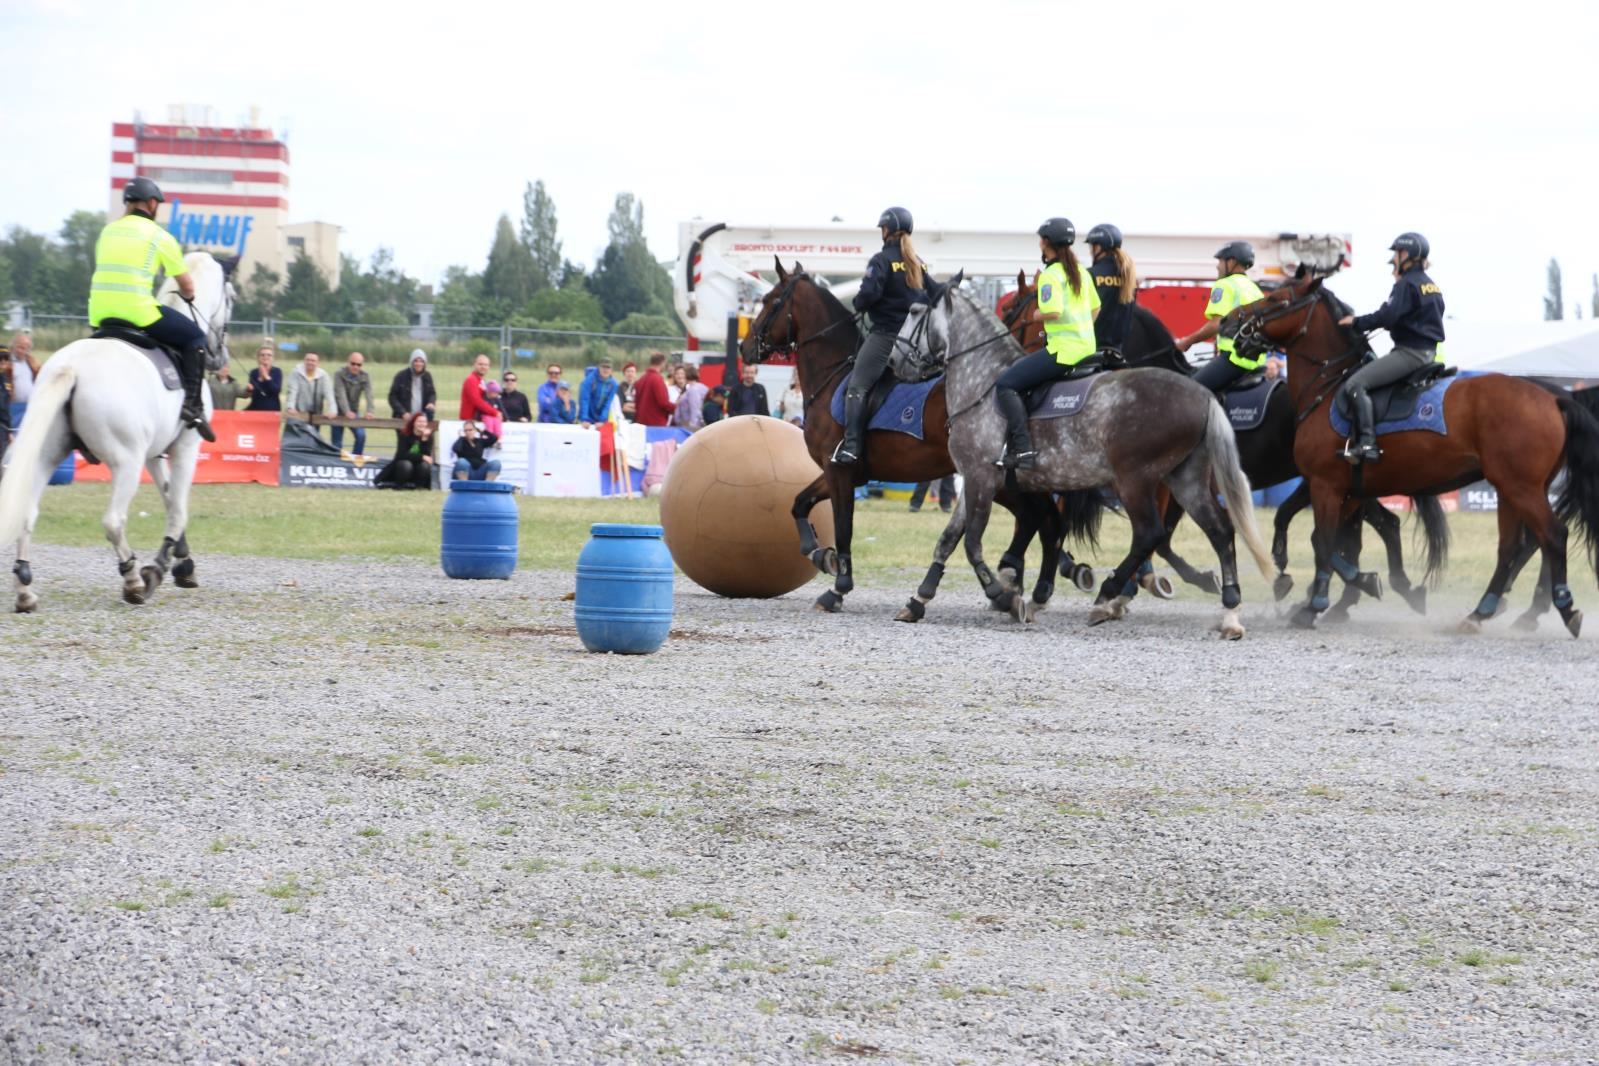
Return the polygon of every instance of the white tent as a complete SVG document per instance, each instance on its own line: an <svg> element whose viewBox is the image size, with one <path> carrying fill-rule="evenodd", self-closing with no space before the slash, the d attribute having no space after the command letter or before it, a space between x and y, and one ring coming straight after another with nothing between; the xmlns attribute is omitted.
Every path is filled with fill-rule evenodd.
<svg viewBox="0 0 1599 1066"><path fill-rule="evenodd" d="M1475 323L1450 320L1446 322L1445 360L1450 364L1473 372L1498 372L1522 376L1587 380L1599 384L1599 321L1589 320L1521 323Z"/></svg>

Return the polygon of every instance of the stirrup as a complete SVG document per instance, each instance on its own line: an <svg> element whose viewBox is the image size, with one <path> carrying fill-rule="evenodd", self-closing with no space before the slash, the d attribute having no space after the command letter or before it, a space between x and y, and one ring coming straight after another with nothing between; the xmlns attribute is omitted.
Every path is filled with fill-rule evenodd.
<svg viewBox="0 0 1599 1066"><path fill-rule="evenodd" d="M1359 442L1354 438L1349 438L1340 456L1352 465L1377 461L1382 457L1382 452L1375 442Z"/></svg>
<svg viewBox="0 0 1599 1066"><path fill-rule="evenodd" d="M1019 452L1015 452L1008 446L1000 459L994 461L994 466L1004 469L1032 470L1036 468L1038 452L1032 448Z"/></svg>
<svg viewBox="0 0 1599 1066"><path fill-rule="evenodd" d="M845 449L846 440L841 440L835 448L830 460L834 465L852 465L860 462L860 455Z"/></svg>
<svg viewBox="0 0 1599 1066"><path fill-rule="evenodd" d="M202 412L192 413L185 412L180 416L186 427L194 429L206 442L215 443L217 439L215 432Z"/></svg>

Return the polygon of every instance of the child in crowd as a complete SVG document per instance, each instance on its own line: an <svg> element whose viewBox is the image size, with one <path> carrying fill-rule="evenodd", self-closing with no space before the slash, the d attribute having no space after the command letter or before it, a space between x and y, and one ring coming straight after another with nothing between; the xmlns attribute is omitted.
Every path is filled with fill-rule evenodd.
<svg viewBox="0 0 1599 1066"><path fill-rule="evenodd" d="M500 383L496 380L488 379L484 386L484 396L487 403L498 411L497 415L484 415L481 419L483 429L497 438L503 434L504 410L502 400L502 391Z"/></svg>

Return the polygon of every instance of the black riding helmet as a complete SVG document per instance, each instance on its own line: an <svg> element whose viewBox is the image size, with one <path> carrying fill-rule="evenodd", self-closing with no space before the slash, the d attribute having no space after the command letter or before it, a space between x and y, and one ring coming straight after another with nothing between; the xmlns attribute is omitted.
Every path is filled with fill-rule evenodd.
<svg viewBox="0 0 1599 1066"><path fill-rule="evenodd" d="M1085 243L1118 250L1123 244L1123 235L1119 228L1112 224L1098 224L1089 231L1085 239Z"/></svg>
<svg viewBox="0 0 1599 1066"><path fill-rule="evenodd" d="M1053 245L1070 245L1075 242L1076 234L1075 227L1069 219L1061 217L1053 217L1045 221L1037 230L1037 234Z"/></svg>
<svg viewBox="0 0 1599 1066"><path fill-rule="evenodd" d="M913 219L911 213L903 207L889 207L883 211L878 221L878 227L887 228L890 234L901 232L910 235L913 231Z"/></svg>
<svg viewBox="0 0 1599 1066"><path fill-rule="evenodd" d="M1398 235L1388 249L1395 252L1404 251L1416 262L1430 258L1430 244L1422 234L1411 231Z"/></svg>
<svg viewBox="0 0 1599 1066"><path fill-rule="evenodd" d="M1255 253L1252 245L1245 241L1234 241L1225 245L1212 257L1219 260L1232 259L1246 268L1253 266L1255 259Z"/></svg>
<svg viewBox="0 0 1599 1066"><path fill-rule="evenodd" d="M140 202L153 200L164 203L164 197L158 185L152 180L146 177L140 176L132 178L124 188L123 195L123 203Z"/></svg>

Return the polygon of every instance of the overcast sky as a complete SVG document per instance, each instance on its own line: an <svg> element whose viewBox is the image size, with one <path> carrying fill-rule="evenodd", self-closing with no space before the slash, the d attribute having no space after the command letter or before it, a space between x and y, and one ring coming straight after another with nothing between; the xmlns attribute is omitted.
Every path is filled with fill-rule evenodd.
<svg viewBox="0 0 1599 1066"><path fill-rule="evenodd" d="M1380 302L1389 285L1382 248L1404 228L1425 232L1452 315L1485 322L1541 318L1545 263L1556 255L1567 273L1567 302L1588 305L1599 258L1599 4L1526 0L1467 16L1476 5L1429 3L1099 3L874 4L784 0L746 2L501 4L472 0L385 6L212 0L194 13L143 3L7 0L0 21L7 52L0 224L53 230L72 209L106 207L111 125L138 110L162 122L169 102L209 103L231 125L253 105L290 137L290 218L341 224L343 250L362 256L386 244L406 271L430 281L453 262L481 268L500 212L518 216L524 182L542 177L555 199L568 257L593 263L615 192L629 189L644 201L649 244L660 259L675 254L676 223L687 218L871 223L887 203L908 205L923 225L1027 230L1054 213L1140 232L1352 231L1358 264L1334 286L1364 311Z"/></svg>

